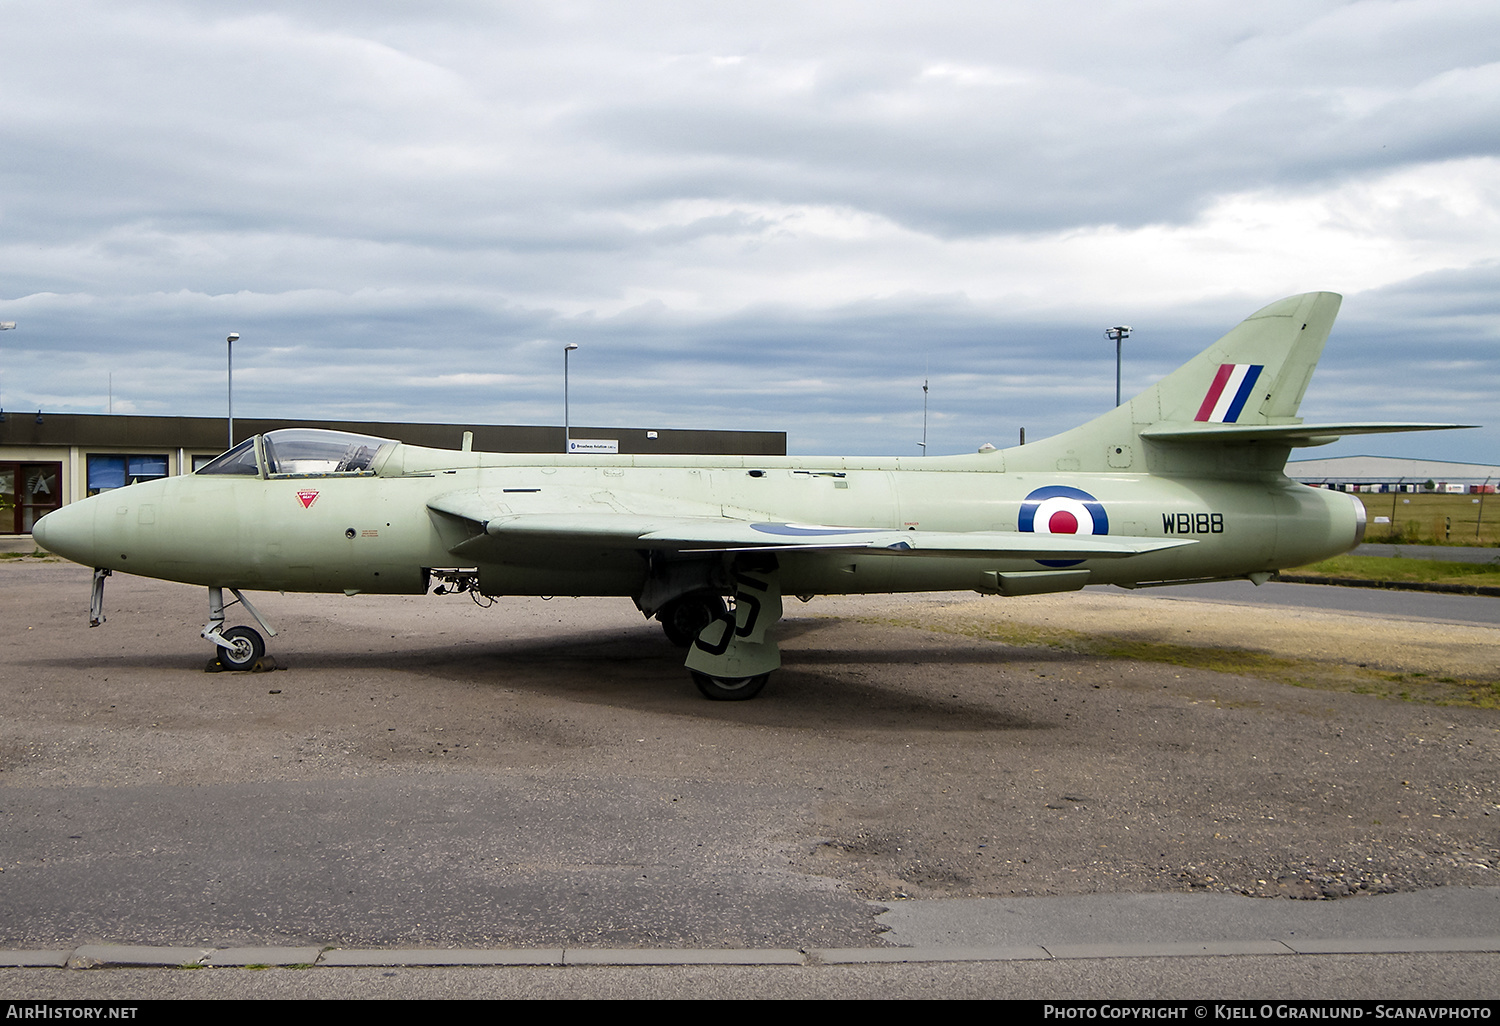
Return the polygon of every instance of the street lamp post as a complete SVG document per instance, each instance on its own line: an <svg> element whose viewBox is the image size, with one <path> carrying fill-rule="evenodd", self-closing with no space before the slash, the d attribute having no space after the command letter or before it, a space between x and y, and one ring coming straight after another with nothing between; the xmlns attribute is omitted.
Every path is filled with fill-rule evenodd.
<svg viewBox="0 0 1500 1026"><path fill-rule="evenodd" d="M569 354L579 348L577 344L569 343L564 348L564 371L565 439L564 452L569 453L571 448L569 397L568 373L569 367Z"/></svg>
<svg viewBox="0 0 1500 1026"><path fill-rule="evenodd" d="M1480 530L1482 523L1484 499L1489 489L1489 483L1493 476L1487 476L1484 483L1481 487L1479 502L1479 509L1476 522L1475 542L1478 546L1480 539Z"/></svg>
<svg viewBox="0 0 1500 1026"><path fill-rule="evenodd" d="M10 322L0 322L0 330L8 330L16 328L16 322ZM3 411L3 404L0 404L0 423L4 423L5 419Z"/></svg>
<svg viewBox="0 0 1500 1026"><path fill-rule="evenodd" d="M228 448L232 449L234 445L233 399L232 384L232 344L240 338L239 333L230 333L226 338L227 364L228 410Z"/></svg>
<svg viewBox="0 0 1500 1026"><path fill-rule="evenodd" d="M1114 341L1116 345L1116 383L1115 398L1117 408L1121 403L1121 342L1130 335L1133 329L1129 326L1120 325L1106 329L1104 334L1106 338Z"/></svg>

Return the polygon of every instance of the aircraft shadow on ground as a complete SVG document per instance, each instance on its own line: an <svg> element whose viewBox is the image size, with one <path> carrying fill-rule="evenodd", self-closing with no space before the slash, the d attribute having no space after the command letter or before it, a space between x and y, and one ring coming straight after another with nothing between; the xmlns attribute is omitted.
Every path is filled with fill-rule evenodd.
<svg viewBox="0 0 1500 1026"><path fill-rule="evenodd" d="M975 647L883 649L876 658L863 649L791 649L761 696L749 702L711 702L701 699L682 664L683 651L669 644L655 630L645 633L611 630L576 634L567 639L527 639L383 657L369 656L370 664L471 686L522 689L537 695L700 718L784 726L858 728L916 728L971 731L1044 729L1054 724L1030 719L991 697L983 702L963 698L964 680L940 685L948 694L932 695L933 685L908 686L898 678L913 669L925 673L947 666L1005 666L1023 659L1018 651L988 653ZM994 681L982 685L986 697L994 695ZM348 661L330 660L329 664L348 668Z"/></svg>
<svg viewBox="0 0 1500 1026"><path fill-rule="evenodd" d="M971 668L993 667L998 675L1012 664L1079 660L1078 654L962 643L871 650L836 637L837 621L789 621L781 632L786 660L760 697L748 702L711 702L701 699L682 664L683 651L669 644L655 625L575 631L541 637L461 640L449 645L397 650L370 647L369 638L350 639L350 648L327 647L318 651L273 651L282 670L272 675L253 675L274 683L285 672L333 670L407 674L461 685L525 690L533 695L702 718L785 726L892 729L900 727L974 732L1046 729L1055 724L1023 716L995 691L1006 679L966 680L961 675ZM105 673L111 670L201 671L209 656L207 650L189 657L179 651L159 654L124 653L56 655L16 661L20 665ZM953 677L936 686L948 694L933 695L932 672L952 667ZM986 697L983 701L964 698L964 691L978 686ZM801 647L795 642L811 634L821 635L812 647ZM926 675L928 683L907 683L910 674ZM219 680L235 680L234 674L219 674Z"/></svg>

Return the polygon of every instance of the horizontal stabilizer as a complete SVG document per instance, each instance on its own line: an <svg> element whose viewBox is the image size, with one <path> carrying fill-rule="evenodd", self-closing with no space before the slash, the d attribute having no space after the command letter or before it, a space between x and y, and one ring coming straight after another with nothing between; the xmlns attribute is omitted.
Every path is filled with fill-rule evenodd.
<svg viewBox="0 0 1500 1026"><path fill-rule="evenodd" d="M1327 444L1347 435L1354 435L1459 429L1476 427L1472 425L1433 423L1384 423L1374 422L1331 424L1265 425L1201 422L1185 423L1158 423L1140 430L1141 438L1160 442L1207 445L1229 445L1259 443L1298 447Z"/></svg>

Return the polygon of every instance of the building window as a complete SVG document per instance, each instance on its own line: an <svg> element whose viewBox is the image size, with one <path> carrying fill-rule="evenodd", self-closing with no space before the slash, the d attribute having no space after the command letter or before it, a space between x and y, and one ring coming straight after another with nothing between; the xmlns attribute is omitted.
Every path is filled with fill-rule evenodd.
<svg viewBox="0 0 1500 1026"><path fill-rule="evenodd" d="M87 458L87 495L94 495L104 491L143 481L156 480L167 476L167 455L103 455L89 454Z"/></svg>
<svg viewBox="0 0 1500 1026"><path fill-rule="evenodd" d="M0 534L29 534L37 519L61 505L61 462L44 463L0 462Z"/></svg>

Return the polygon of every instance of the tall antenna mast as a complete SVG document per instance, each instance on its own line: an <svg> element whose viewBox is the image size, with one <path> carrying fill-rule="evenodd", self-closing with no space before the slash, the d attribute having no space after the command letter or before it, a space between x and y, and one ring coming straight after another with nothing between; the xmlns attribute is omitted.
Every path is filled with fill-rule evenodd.
<svg viewBox="0 0 1500 1026"><path fill-rule="evenodd" d="M924 382L922 388L924 396L923 403L923 427L922 440L919 444L921 448L923 457L927 454L927 432L928 410L928 396L929 390L928 379L924 378Z"/></svg>

